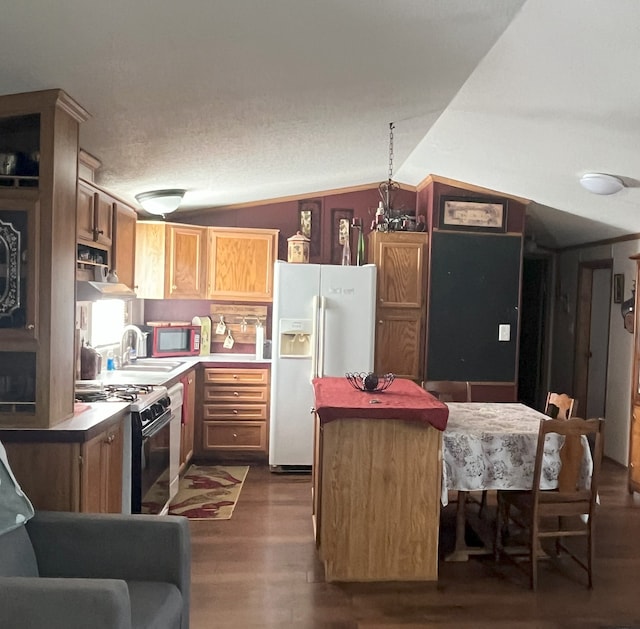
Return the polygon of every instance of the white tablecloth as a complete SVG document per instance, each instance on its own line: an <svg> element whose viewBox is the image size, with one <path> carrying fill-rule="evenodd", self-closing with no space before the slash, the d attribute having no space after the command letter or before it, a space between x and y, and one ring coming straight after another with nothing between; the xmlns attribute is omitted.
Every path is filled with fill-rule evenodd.
<svg viewBox="0 0 640 629"><path fill-rule="evenodd" d="M443 435L442 505L448 504L448 490L472 491L505 489L518 490L531 489L540 420L549 419L546 415L522 404L514 403L447 403L449 410L448 423ZM558 454L559 436L549 435L546 443L541 481L541 489L551 489L557 486L557 478L560 466ZM592 461L588 447L586 447L581 474L586 484L591 475Z"/></svg>

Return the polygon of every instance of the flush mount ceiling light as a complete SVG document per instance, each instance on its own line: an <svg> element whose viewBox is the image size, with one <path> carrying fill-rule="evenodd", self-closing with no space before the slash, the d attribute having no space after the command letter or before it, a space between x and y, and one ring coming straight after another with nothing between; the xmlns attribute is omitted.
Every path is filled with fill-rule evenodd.
<svg viewBox="0 0 640 629"><path fill-rule="evenodd" d="M580 180L580 184L587 190L595 194L604 195L609 195L617 193L625 187L623 182L618 178L610 175L598 173L585 173Z"/></svg>
<svg viewBox="0 0 640 629"><path fill-rule="evenodd" d="M146 212L155 215L163 215L168 214L177 210L181 203L186 190L182 189L165 189L141 193L135 196L136 199Z"/></svg>

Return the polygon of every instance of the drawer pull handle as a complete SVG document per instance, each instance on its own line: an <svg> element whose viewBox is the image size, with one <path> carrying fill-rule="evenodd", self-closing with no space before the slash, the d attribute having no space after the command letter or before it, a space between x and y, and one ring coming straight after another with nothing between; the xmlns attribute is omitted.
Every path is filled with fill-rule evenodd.
<svg viewBox="0 0 640 629"><path fill-rule="evenodd" d="M234 390L233 394L236 398L237 397L239 396L239 392L235 391Z"/></svg>
<svg viewBox="0 0 640 629"><path fill-rule="evenodd" d="M233 412L233 414L238 414L238 411L239 410L235 409L231 412Z"/></svg>
<svg viewBox="0 0 640 629"><path fill-rule="evenodd" d="M237 439L237 434L235 433L233 433L234 440L236 437Z"/></svg>
<svg viewBox="0 0 640 629"><path fill-rule="evenodd" d="M239 376L236 374L234 374L233 377L233 379L238 379Z"/></svg>

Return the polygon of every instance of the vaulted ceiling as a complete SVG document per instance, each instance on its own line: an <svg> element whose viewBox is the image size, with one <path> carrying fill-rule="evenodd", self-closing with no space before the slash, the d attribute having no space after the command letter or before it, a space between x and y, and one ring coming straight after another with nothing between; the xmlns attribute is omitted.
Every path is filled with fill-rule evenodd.
<svg viewBox="0 0 640 629"><path fill-rule="evenodd" d="M635 0L351 0L197 0L32 1L5 3L2 14L0 94L62 87L93 115L81 128L81 146L103 163L98 182L135 204L135 193L174 186L187 189L182 209L216 207L379 182L388 176L388 124L394 121L393 177L411 187L433 174L530 200L527 232L542 246L561 247L640 232L637 216L640 193L640 79L640 4ZM596 196L579 187L578 178L589 170L621 177L627 186L614 196Z"/></svg>

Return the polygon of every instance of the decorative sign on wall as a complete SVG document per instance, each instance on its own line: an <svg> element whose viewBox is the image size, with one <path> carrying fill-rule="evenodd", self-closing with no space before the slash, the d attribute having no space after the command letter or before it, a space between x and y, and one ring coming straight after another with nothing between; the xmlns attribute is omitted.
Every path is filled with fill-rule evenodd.
<svg viewBox="0 0 640 629"><path fill-rule="evenodd" d="M346 239L350 238L350 230L354 213L353 209L338 209L334 208L331 212L332 216L331 235L331 264L341 264L343 251Z"/></svg>
<svg viewBox="0 0 640 629"><path fill-rule="evenodd" d="M321 226L320 222L321 216L321 200L301 200L298 205L299 221L299 231L310 240L310 257L320 256L321 252Z"/></svg>
<svg viewBox="0 0 640 629"><path fill-rule="evenodd" d="M449 230L476 231L502 232L506 231L507 204L505 200L489 199L477 199L461 197L440 197L440 215L439 228Z"/></svg>
<svg viewBox="0 0 640 629"><path fill-rule="evenodd" d="M624 291L624 274L614 274L613 293L613 299L614 303L622 303L623 299Z"/></svg>

